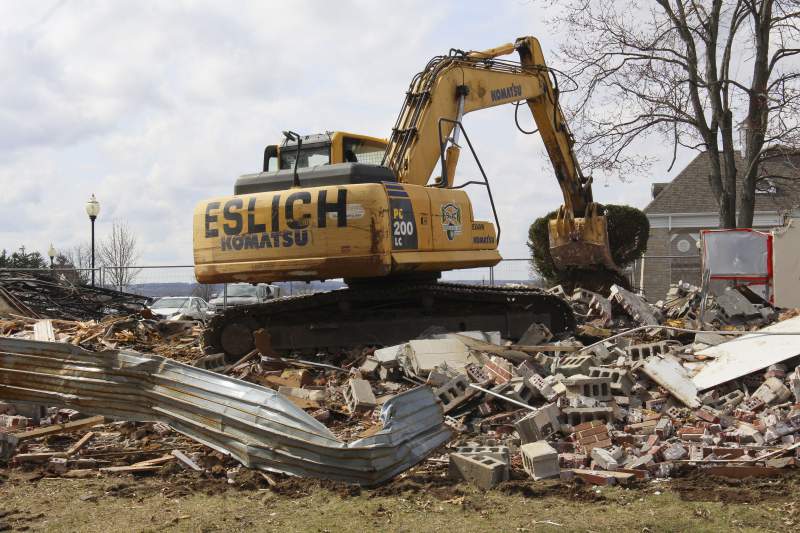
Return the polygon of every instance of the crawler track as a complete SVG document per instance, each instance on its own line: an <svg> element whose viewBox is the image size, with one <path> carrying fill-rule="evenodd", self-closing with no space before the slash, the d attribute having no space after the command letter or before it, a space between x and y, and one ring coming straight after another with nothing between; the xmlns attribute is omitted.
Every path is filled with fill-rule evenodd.
<svg viewBox="0 0 800 533"><path fill-rule="evenodd" d="M523 288L500 288L436 282L400 283L385 283L279 299L262 304L232 308L212 319L203 335L207 353L225 352L228 360L235 360L253 349L252 331L263 327L269 331L273 347L278 353L310 355L361 346L397 344L415 338L430 326L438 326L450 331L480 330L501 332L505 338L517 339L533 321L545 324L555 333L575 328L575 320L570 307L561 298L537 289Z"/></svg>

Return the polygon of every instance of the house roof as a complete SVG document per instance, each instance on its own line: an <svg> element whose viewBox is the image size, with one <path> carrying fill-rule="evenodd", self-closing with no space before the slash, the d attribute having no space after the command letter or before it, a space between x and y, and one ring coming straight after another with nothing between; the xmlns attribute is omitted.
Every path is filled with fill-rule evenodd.
<svg viewBox="0 0 800 533"><path fill-rule="evenodd" d="M711 213L718 212L718 202L712 192L708 177L710 173L710 163L706 152L698 154L668 185L667 183L643 211L648 214L699 213ZM770 178L770 182L776 188L772 191L756 195L755 211L780 211L789 210L800 206L800 154L796 153L789 156L779 156L761 164L760 175L783 176L791 179ZM738 151L735 156L737 168L737 198L742 182L742 177L745 171L745 164ZM758 188L765 189L769 184L761 181Z"/></svg>

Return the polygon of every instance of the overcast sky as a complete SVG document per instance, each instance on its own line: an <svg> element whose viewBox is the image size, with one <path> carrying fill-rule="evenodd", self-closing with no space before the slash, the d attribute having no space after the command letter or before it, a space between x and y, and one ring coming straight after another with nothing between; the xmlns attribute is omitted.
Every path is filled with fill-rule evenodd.
<svg viewBox="0 0 800 533"><path fill-rule="evenodd" d="M546 24L547 12L538 4L520 0L466 1L230 2L106 2L82 0L3 2L0 8L0 66L4 79L0 91L0 248L15 249L22 245L45 252L51 242L60 250L88 241L90 227L83 205L93 192L102 204L97 229L101 238L113 220L126 221L139 237L143 264L192 264L192 214L195 203L207 197L231 193L236 176L259 170L264 145L279 142L281 130L291 129L305 134L330 130L349 130L387 138L410 80L431 57L455 49L485 49L525 35L537 35L552 66L559 66L553 54L562 38ZM520 134L514 124L514 107L509 105L468 115L465 125L493 185L503 231L501 250L505 257L526 257L527 228L534 219L563 202L539 137ZM621 179L596 176L595 200L645 207L652 182L666 180L669 154L653 143L642 148L664 157L650 175ZM481 188L470 188L478 216L489 217L488 203ZM459 175L464 179L477 176L465 153ZM521 107L521 124L530 129L533 120Z"/></svg>

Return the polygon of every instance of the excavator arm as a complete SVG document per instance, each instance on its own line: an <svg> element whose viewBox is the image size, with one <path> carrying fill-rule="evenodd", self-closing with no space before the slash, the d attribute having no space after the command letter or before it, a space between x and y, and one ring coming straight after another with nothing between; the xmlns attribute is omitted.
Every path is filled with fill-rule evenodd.
<svg viewBox="0 0 800 533"><path fill-rule="evenodd" d="M441 187L452 187L460 149L458 144L460 128L456 127L467 113L500 105L525 101L530 108L554 169L564 200L556 218L550 222L550 251L557 268L586 267L598 264L616 270L608 242L606 220L592 199L591 178L584 177L573 152L574 139L567 125L538 40L532 37L522 37L511 43L481 52L452 51L450 55L436 57L412 80L385 153L383 164L393 169L400 182L426 186L443 153L442 172L434 184ZM520 63L497 59L515 51L519 54Z"/></svg>

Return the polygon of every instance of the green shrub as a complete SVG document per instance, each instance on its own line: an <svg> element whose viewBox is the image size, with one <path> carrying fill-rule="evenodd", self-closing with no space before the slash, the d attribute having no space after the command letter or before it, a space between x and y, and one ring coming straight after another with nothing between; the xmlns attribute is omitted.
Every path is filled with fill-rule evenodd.
<svg viewBox="0 0 800 533"><path fill-rule="evenodd" d="M623 281L622 277L601 267L589 270L571 268L560 271L556 269L550 254L549 243L548 221L556 217L557 211L553 211L537 219L529 227L528 246L531 252L534 269L550 284L564 284L571 288L578 283L590 289L587 285L602 286L610 280ZM642 256L646 249L649 232L649 222L645 214L640 210L629 206L619 205L606 205L601 207L606 211L609 241L612 257L617 266L623 269Z"/></svg>

